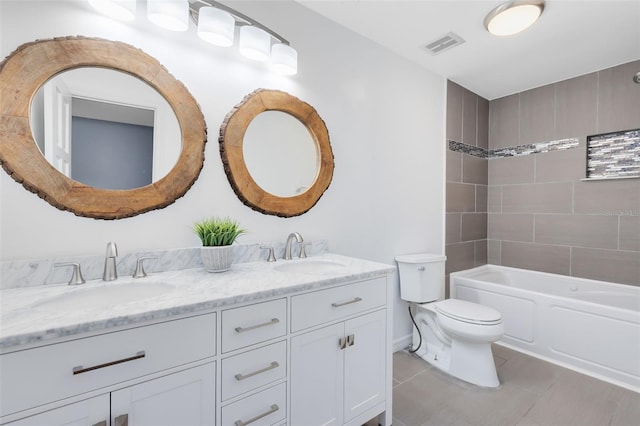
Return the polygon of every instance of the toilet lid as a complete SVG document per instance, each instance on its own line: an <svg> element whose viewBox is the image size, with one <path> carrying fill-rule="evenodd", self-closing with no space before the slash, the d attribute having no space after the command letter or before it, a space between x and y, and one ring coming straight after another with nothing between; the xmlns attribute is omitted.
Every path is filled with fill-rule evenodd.
<svg viewBox="0 0 640 426"><path fill-rule="evenodd" d="M446 299L435 304L435 310L439 313L455 320L477 324L489 325L493 324L500 323L502 319L501 314L496 310L492 308L475 303L457 299Z"/></svg>

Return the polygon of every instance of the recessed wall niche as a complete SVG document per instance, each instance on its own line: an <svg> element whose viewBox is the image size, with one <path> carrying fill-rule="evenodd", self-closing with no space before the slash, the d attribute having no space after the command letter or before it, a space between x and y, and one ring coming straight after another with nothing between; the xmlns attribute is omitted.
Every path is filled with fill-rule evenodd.
<svg viewBox="0 0 640 426"><path fill-rule="evenodd" d="M640 178L640 129L622 131L589 136L587 138L587 179Z"/></svg>

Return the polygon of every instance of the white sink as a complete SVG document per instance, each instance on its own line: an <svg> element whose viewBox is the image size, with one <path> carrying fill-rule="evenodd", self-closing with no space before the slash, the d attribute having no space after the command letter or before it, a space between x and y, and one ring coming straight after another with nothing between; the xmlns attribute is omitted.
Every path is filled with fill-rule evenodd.
<svg viewBox="0 0 640 426"><path fill-rule="evenodd" d="M330 260L310 259L306 259L304 260L296 260L286 261L274 267L275 270L282 272L318 274L334 272L345 268L347 266L342 263Z"/></svg>
<svg viewBox="0 0 640 426"><path fill-rule="evenodd" d="M126 283L106 284L94 287L90 283L79 286L72 291L35 304L32 308L53 311L61 311L83 309L97 309L111 307L126 303L141 301L159 296L172 291L176 288L170 285L156 282L146 282L142 283L124 282Z"/></svg>

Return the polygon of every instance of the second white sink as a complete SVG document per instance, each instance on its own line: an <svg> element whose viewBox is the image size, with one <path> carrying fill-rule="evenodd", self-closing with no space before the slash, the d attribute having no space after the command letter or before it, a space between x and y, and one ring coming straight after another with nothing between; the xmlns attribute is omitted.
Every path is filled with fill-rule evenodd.
<svg viewBox="0 0 640 426"><path fill-rule="evenodd" d="M309 259L305 259L301 260L295 260L287 261L274 267L275 270L282 272L318 274L334 272L344 269L347 265L331 260Z"/></svg>

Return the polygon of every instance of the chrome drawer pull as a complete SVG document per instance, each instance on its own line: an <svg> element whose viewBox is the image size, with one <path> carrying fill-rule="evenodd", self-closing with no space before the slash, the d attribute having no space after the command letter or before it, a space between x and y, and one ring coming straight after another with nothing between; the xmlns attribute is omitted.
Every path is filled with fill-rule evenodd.
<svg viewBox="0 0 640 426"><path fill-rule="evenodd" d="M238 420L234 423L235 425L236 426L244 426L248 425L269 415L279 410L279 406L277 404L273 404L268 411L253 418L246 421Z"/></svg>
<svg viewBox="0 0 640 426"><path fill-rule="evenodd" d="M238 333L240 333L248 331L267 326L277 324L280 322L278 318L274 318L269 321L264 323L248 327L236 327L235 330Z"/></svg>
<svg viewBox="0 0 640 426"><path fill-rule="evenodd" d="M355 335L353 334L346 336L346 346L353 346L355 343Z"/></svg>
<svg viewBox="0 0 640 426"><path fill-rule="evenodd" d="M241 381L245 379L249 378L258 374L260 374L276 368L279 367L279 363L275 361L272 361L269 366L253 372L249 373L245 375L241 374L237 374L233 377L235 377L237 381Z"/></svg>
<svg viewBox="0 0 640 426"><path fill-rule="evenodd" d="M357 297L353 299L353 300L341 303L337 303L335 302L330 305L335 308L340 307L351 304L356 303L362 301L362 298L358 297Z"/></svg>
<svg viewBox="0 0 640 426"><path fill-rule="evenodd" d="M345 337L341 337L338 339L338 343L339 349L345 349L347 345L347 341Z"/></svg>
<svg viewBox="0 0 640 426"><path fill-rule="evenodd" d="M106 363L89 367L84 368L83 366L77 366L73 368L73 375L75 375L95 370L127 362L143 358L145 357L145 351L139 351L136 355L126 358Z"/></svg>

